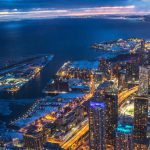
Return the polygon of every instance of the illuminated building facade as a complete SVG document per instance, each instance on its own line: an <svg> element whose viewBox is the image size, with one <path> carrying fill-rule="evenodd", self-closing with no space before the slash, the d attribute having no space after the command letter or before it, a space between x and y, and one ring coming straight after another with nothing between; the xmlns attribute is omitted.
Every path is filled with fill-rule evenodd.
<svg viewBox="0 0 150 150"><path fill-rule="evenodd" d="M90 149L93 150L104 150L106 149L105 144L105 124L106 106L104 102L97 102L91 101L89 105L90 105L89 108L89 130L90 140L89 138L90 145Z"/></svg>
<svg viewBox="0 0 150 150"><path fill-rule="evenodd" d="M134 143L134 150L149 150L147 144L139 143Z"/></svg>
<svg viewBox="0 0 150 150"><path fill-rule="evenodd" d="M140 58L139 63L141 65L145 64L145 40L143 38L141 41L141 47L139 53L139 60Z"/></svg>
<svg viewBox="0 0 150 150"><path fill-rule="evenodd" d="M139 64L138 66L137 61L130 61L132 62L127 62L126 71L126 81L129 82L127 81L135 82L133 81L138 80L139 76Z"/></svg>
<svg viewBox="0 0 150 150"><path fill-rule="evenodd" d="M146 66L141 66L139 69L139 88L138 95L140 96L144 96L149 94L150 90L150 67Z"/></svg>
<svg viewBox="0 0 150 150"><path fill-rule="evenodd" d="M135 143L139 144L140 145L146 144L145 143L145 142L147 139L147 134L148 118L148 102L149 98L140 96L136 97L135 96L134 111L134 132L133 136L134 134L134 139Z"/></svg>
<svg viewBox="0 0 150 150"><path fill-rule="evenodd" d="M13 137L12 142L14 146L18 146L20 142L18 138L14 138Z"/></svg>
<svg viewBox="0 0 150 150"><path fill-rule="evenodd" d="M141 53L142 57L142 64L140 65L150 65L150 50L145 49L145 52L144 50L142 55Z"/></svg>
<svg viewBox="0 0 150 150"><path fill-rule="evenodd" d="M118 79L118 86L119 90L126 87L126 70L121 70L120 72L119 70Z"/></svg>
<svg viewBox="0 0 150 150"><path fill-rule="evenodd" d="M104 94L104 98L106 105L106 127L105 125L106 131L106 137L105 135L106 141L106 145L110 145L114 147L115 147L115 140L116 142L115 137L116 133L115 133L117 125L118 119L118 97L117 92L111 91L106 91L108 92Z"/></svg>
<svg viewBox="0 0 150 150"><path fill-rule="evenodd" d="M125 125L119 124L116 130L116 149L119 150L133 150L133 135L132 130L133 132L133 126L129 125Z"/></svg>
<svg viewBox="0 0 150 150"><path fill-rule="evenodd" d="M42 131L40 132L36 132L38 133L32 132L30 134L30 132L24 135L23 140L24 138L24 146L26 149L33 150L34 149L35 150L39 150L43 149L43 145L47 140L48 134L47 136L46 132Z"/></svg>
<svg viewBox="0 0 150 150"><path fill-rule="evenodd" d="M114 82L110 80L108 80L104 82L98 87L94 97L94 100L101 102L104 102L106 105L106 119L105 132L105 136L106 146L110 146L113 149L115 149L115 141L116 130L118 119L118 95L117 84Z"/></svg>
<svg viewBox="0 0 150 150"><path fill-rule="evenodd" d="M58 119L57 118L56 124L58 128L58 130L62 130L66 132L77 125L78 124L84 119L84 111L83 107L77 107L75 110L68 113L64 116Z"/></svg>

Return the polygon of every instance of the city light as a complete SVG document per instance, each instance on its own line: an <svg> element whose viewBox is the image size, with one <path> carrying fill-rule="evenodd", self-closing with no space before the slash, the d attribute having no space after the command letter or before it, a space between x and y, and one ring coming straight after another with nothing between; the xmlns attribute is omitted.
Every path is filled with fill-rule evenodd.
<svg viewBox="0 0 150 150"><path fill-rule="evenodd" d="M73 0L69 1L55 2L37 0L37 2L22 0L19 4L18 0L10 1L1 0L0 3L0 43L1 47L0 60L0 123L0 150L7 149L58 150L150 150L150 142L149 138L150 134L150 102L150 40L149 40L150 13L148 1L141 0L137 3L135 0L119 1L85 1L87 2Z"/></svg>

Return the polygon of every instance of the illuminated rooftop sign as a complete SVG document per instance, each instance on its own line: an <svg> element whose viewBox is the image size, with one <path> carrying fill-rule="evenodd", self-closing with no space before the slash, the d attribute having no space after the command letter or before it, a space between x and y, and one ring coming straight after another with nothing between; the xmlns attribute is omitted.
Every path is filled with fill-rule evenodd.
<svg viewBox="0 0 150 150"><path fill-rule="evenodd" d="M103 102L90 102L90 106L93 107L105 108L105 103Z"/></svg>
<svg viewBox="0 0 150 150"><path fill-rule="evenodd" d="M128 134L132 133L133 129L133 126L131 125L125 125L119 124L117 128L117 132L124 133L124 134Z"/></svg>

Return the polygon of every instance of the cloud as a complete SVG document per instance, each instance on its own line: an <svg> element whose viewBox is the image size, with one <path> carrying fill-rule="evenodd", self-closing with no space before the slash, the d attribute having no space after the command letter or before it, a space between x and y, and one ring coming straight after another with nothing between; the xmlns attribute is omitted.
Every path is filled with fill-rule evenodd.
<svg viewBox="0 0 150 150"><path fill-rule="evenodd" d="M38 19L49 18L66 17L71 17L94 16L111 15L139 15L150 14L150 11L147 11L140 9L134 5L131 5L127 6L114 6L96 7L81 8L67 9L42 9L26 11L17 11L19 10L11 11L1 11L0 14L0 19L1 21L6 20L31 19Z"/></svg>

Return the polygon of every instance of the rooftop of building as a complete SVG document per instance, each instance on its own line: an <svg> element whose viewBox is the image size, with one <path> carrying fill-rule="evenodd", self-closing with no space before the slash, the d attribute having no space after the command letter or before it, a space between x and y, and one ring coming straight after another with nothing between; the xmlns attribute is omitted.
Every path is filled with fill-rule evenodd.
<svg viewBox="0 0 150 150"><path fill-rule="evenodd" d="M76 92L70 92L68 93L62 93L56 96L55 98L69 99L70 97L72 99L81 97L85 95L85 93L79 92L80 93Z"/></svg>
<svg viewBox="0 0 150 150"><path fill-rule="evenodd" d="M101 84L99 85L97 89L100 90L106 89L107 88L113 85L114 83L114 82L110 80L106 80L108 81L105 81Z"/></svg>
<svg viewBox="0 0 150 150"><path fill-rule="evenodd" d="M49 96L44 98L43 99L39 105L38 104L36 108L35 108L33 112L29 117L25 117L16 121L15 124L15 125L19 127L23 127L27 125L28 124L32 123L40 118L45 116L50 113L55 112L57 112L60 106L63 107L74 100L75 99L82 97L86 94L85 93L79 92L70 92L68 93L63 93L56 95L58 96L53 97Z"/></svg>
<svg viewBox="0 0 150 150"><path fill-rule="evenodd" d="M99 102L91 101L90 103L90 107L95 108L99 108L104 109L106 105L105 104L104 102Z"/></svg>
<svg viewBox="0 0 150 150"><path fill-rule="evenodd" d="M150 100L150 98L146 95L143 96L137 95L134 97L136 100Z"/></svg>
<svg viewBox="0 0 150 150"><path fill-rule="evenodd" d="M145 66L140 66L140 68L142 68L150 70L150 65L143 65Z"/></svg>
<svg viewBox="0 0 150 150"><path fill-rule="evenodd" d="M110 80L106 80L108 81L104 81L102 84L101 83L97 89L98 91L101 90L105 90L105 92L109 94L110 93L115 94L119 91L118 90L114 81Z"/></svg>
<svg viewBox="0 0 150 150"><path fill-rule="evenodd" d="M118 124L118 126L116 130L117 130L117 133L128 134L132 133L133 131L133 125L130 125Z"/></svg>
<svg viewBox="0 0 150 150"><path fill-rule="evenodd" d="M99 66L99 61L92 61L82 60L80 61L75 61L71 63L69 67L71 68L84 69L93 70L97 70Z"/></svg>
<svg viewBox="0 0 150 150"><path fill-rule="evenodd" d="M118 72L121 74L126 74L126 70L124 69L123 69Z"/></svg>

